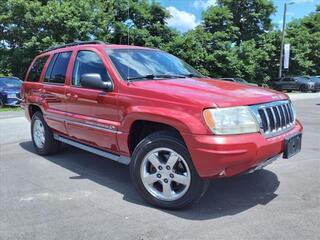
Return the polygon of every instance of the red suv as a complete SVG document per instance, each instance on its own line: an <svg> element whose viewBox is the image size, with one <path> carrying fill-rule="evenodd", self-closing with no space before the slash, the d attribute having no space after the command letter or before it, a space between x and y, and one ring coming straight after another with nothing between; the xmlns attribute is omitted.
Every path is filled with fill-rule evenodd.
<svg viewBox="0 0 320 240"><path fill-rule="evenodd" d="M42 53L34 59L26 75L22 90L22 107L25 111L26 117L31 120L31 133L35 150L41 155L52 154L59 150L61 142L83 149L130 166L132 181L139 193L150 203L156 206L166 208L181 208L201 198L208 185L208 179L228 177L260 169L274 160L283 153L283 158L288 158L300 151L302 126L297 119L291 103L286 94L258 87L211 79L202 75L186 63L174 56L160 50L141 47L105 44L97 41L91 42L78 42L50 49Z"/></svg>

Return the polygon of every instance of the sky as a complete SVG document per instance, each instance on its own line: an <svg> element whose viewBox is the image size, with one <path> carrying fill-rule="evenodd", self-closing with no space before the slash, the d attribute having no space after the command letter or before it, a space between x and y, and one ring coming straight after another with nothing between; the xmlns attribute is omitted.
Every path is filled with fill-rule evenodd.
<svg viewBox="0 0 320 240"><path fill-rule="evenodd" d="M206 9L210 6L215 4L216 0L157 0L160 4L169 10L173 18L168 19L168 25L176 29L181 32L184 32L192 29L200 23L201 19L201 15L202 11ZM320 5L320 0L293 0L294 4L288 6L287 17L288 22L296 18L300 18L310 13L315 11L316 5ZM293 1L277 0L273 1L278 11L272 16L273 23L281 29L282 27L282 22L284 6L284 2L291 2Z"/></svg>

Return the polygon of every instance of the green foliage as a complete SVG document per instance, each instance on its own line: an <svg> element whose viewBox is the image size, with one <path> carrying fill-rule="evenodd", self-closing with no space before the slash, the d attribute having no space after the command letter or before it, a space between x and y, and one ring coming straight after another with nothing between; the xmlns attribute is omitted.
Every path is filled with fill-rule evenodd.
<svg viewBox="0 0 320 240"><path fill-rule="evenodd" d="M264 33L269 30L271 30L272 24L270 16L274 13L276 9L271 0L247 0L243 1L229 0L218 0L218 5L227 8L232 13L233 19L233 26L237 27L239 30L237 43L239 44L242 41L244 41L258 38L260 34Z"/></svg>
<svg viewBox="0 0 320 240"><path fill-rule="evenodd" d="M316 12L309 15L300 20L296 20L289 24L287 32L287 41L291 44L292 52L291 65L290 74L305 75L305 74L312 75L320 75L320 5L319 5Z"/></svg>
<svg viewBox="0 0 320 240"><path fill-rule="evenodd" d="M91 40L96 39L115 44L128 44L159 48L168 51L184 60L204 74L214 77L227 77L238 76L253 81L263 83L277 76L280 51L280 40L281 32L273 30L270 16L275 12L275 8L271 0L218 0L216 6L212 6L203 12L201 24L194 29L182 34L167 26L166 21L170 16L169 12L156 1L143 0L26 0L0 0L0 74L7 75L12 75L22 78L32 58L41 51L49 47L78 40ZM291 43L292 55L289 74L320 74L320 6L318 6L316 12L290 23L287 31L286 42Z"/></svg>

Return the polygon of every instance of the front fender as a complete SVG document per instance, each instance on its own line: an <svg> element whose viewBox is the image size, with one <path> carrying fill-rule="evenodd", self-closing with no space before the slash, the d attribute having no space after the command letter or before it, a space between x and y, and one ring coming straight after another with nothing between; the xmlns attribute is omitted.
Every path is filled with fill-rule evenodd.
<svg viewBox="0 0 320 240"><path fill-rule="evenodd" d="M142 120L155 122L159 123L166 124L173 127L178 130L181 134L185 133L192 134L207 134L208 130L204 124L202 117L202 112L197 113L179 110L175 109L171 109L159 107L150 106L133 106L128 109L123 116L122 121L121 127L120 131L128 133L133 123L138 120Z"/></svg>

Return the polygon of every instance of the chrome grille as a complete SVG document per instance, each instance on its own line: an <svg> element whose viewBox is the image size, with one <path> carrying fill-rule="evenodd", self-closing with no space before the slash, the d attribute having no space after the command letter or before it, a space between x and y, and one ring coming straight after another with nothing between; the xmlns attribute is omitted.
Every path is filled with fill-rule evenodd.
<svg viewBox="0 0 320 240"><path fill-rule="evenodd" d="M295 121L295 113L291 101L279 101L275 102L268 103L251 106L251 108L255 114L260 126L261 132L267 137L275 136L290 129L294 127Z"/></svg>

